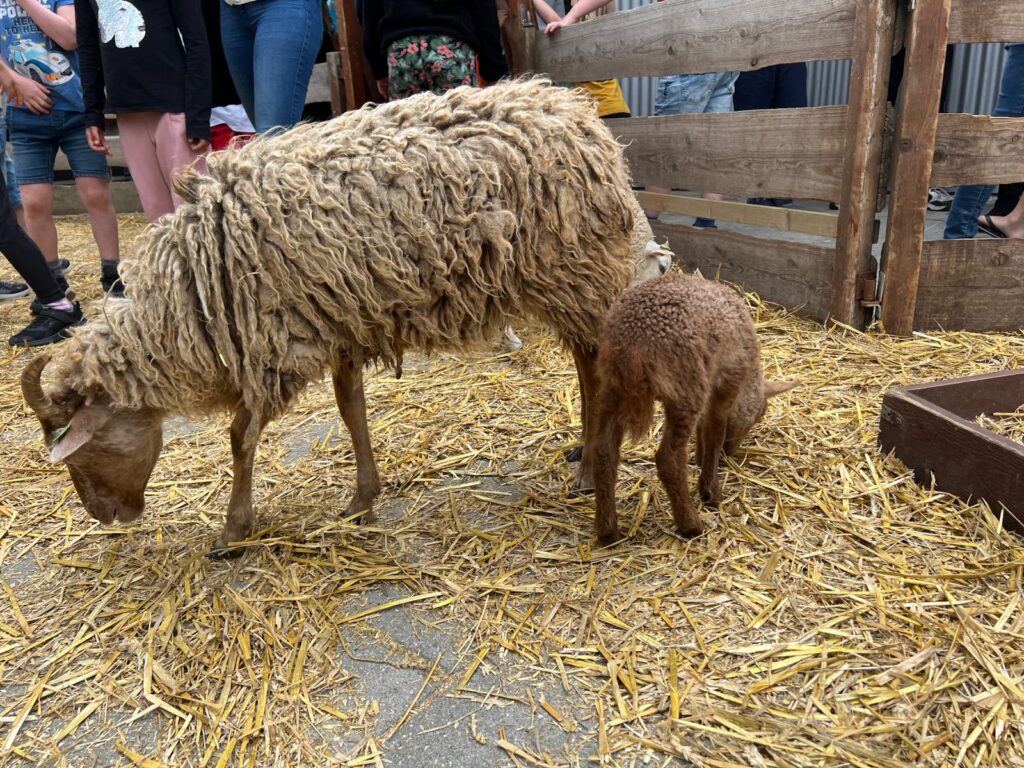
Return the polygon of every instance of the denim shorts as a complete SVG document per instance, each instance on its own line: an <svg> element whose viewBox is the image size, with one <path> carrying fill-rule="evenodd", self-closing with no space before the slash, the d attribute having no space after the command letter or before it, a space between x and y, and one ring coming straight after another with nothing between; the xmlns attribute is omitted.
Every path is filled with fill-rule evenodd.
<svg viewBox="0 0 1024 768"><path fill-rule="evenodd" d="M7 191L8 199L14 209L22 205L20 190L18 186L16 171L10 154L7 150L7 144L8 138L7 134L6 113L6 108L0 111L0 140L3 144L4 153L3 160L3 170Z"/></svg>
<svg viewBox="0 0 1024 768"><path fill-rule="evenodd" d="M54 179L54 164L58 148L66 155L75 177L95 177L109 179L106 156L91 149L86 138L84 118L82 113L56 109L45 115L36 115L23 108L8 109L8 120L17 176L19 185L52 183Z"/></svg>
<svg viewBox="0 0 1024 768"><path fill-rule="evenodd" d="M738 72L720 72L716 73L664 76L658 80L654 114L658 116L669 115L729 112L733 110L733 95Z"/></svg>

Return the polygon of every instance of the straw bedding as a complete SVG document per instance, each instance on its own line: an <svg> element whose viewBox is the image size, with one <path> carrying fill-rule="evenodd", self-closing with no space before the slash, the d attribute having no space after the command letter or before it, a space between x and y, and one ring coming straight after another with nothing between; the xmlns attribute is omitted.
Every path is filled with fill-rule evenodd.
<svg viewBox="0 0 1024 768"><path fill-rule="evenodd" d="M977 419L977 423L991 431L1015 441L1024 444L1024 407L1014 412L996 413L991 416L982 416Z"/></svg>
<svg viewBox="0 0 1024 768"><path fill-rule="evenodd" d="M570 499L563 450L578 428L572 361L540 330L526 329L521 355L415 361L401 381L374 375L367 384L372 430L385 478L379 527L363 528L337 518L355 467L327 386L316 386L265 436L256 482L261 540L240 562L210 561L203 556L218 526L230 482L225 425L215 422L175 430L153 477L146 516L130 528L104 528L85 517L62 470L44 464L35 421L20 403L16 376L27 355L2 352L0 386L4 489L0 500L0 765L278 766L386 764L391 734L416 729L427 693L405 712L379 712L345 648L389 611L405 611L411 624L439 628L454 638L455 652L407 663L426 679L453 678L443 695L497 701L477 687L487 671L561 693L559 699L527 697L537 717L572 732L573 750L546 751L523 735L493 739L494 765L638 765L781 766L1024 765L1024 551L1019 540L999 530L986 510L913 485L906 469L875 450L879 403L887 387L1019 366L1024 362L1024 337L942 334L895 340L800 321L752 300L769 376L801 379L803 386L777 399L723 478L723 509L703 515L709 532L690 543L674 538L665 498L654 480L651 439L626 450L618 495L626 541L610 550L593 549L590 499ZM71 257L82 264L94 258L82 220L59 224ZM0 331L10 332L27 316L24 302L0 308ZM84 293L97 281L92 265L71 275ZM392 596L382 603L366 597L383 583Z"/></svg>

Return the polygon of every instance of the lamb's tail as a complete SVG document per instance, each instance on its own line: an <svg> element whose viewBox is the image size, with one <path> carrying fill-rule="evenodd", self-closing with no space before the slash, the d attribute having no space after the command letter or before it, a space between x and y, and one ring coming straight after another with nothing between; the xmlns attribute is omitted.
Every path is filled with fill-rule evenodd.
<svg viewBox="0 0 1024 768"><path fill-rule="evenodd" d="M634 440L642 438L648 434L653 424L656 394L651 385L656 379L655 372L648 370L649 366L656 365L652 359L626 351L609 349L602 346L598 359L598 367L603 397L611 399L615 404L620 422L626 434Z"/></svg>

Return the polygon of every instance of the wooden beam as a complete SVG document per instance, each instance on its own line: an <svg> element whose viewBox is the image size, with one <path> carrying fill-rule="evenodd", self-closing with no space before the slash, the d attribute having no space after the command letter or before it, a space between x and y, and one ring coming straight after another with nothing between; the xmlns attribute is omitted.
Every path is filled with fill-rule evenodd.
<svg viewBox="0 0 1024 768"><path fill-rule="evenodd" d="M940 114L939 119L931 182L931 186L955 186L966 183L977 184L997 184L1020 182L1024 176L1024 118L1001 118L961 114Z"/></svg>
<svg viewBox="0 0 1024 768"><path fill-rule="evenodd" d="M1017 0L955 0L950 17L949 43L1002 42L1024 42L1024 4Z"/></svg>
<svg viewBox="0 0 1024 768"><path fill-rule="evenodd" d="M757 0L668 0L563 28L551 39L538 34L536 71L549 74L553 79L571 81L599 80L620 77L749 70L782 63L850 58L852 52L856 0Z"/></svg>
<svg viewBox="0 0 1024 768"><path fill-rule="evenodd" d="M818 320L824 320L830 311L833 249L759 237L721 230L707 229L651 222L655 236L667 239L676 256L688 270L700 270L705 277L721 279L738 284L748 291L756 292L761 298Z"/></svg>
<svg viewBox="0 0 1024 768"><path fill-rule="evenodd" d="M745 196L839 200L842 180L836 171L843 163L847 107L834 106L809 109L785 109L726 113L619 119L606 121L613 134L626 145L625 151L633 177L644 184Z"/></svg>
<svg viewBox="0 0 1024 768"><path fill-rule="evenodd" d="M900 112L896 129L895 158L888 231L883 260L885 275L882 315L885 330L892 334L909 335L913 329L927 207L928 192L934 154L951 0L931 0L918 3L909 18L906 60Z"/></svg>
<svg viewBox="0 0 1024 768"><path fill-rule="evenodd" d="M928 241L924 245L914 327L917 331L938 329L988 332L1001 331L1016 331L1024 328L1024 240L973 239Z"/></svg>
<svg viewBox="0 0 1024 768"><path fill-rule="evenodd" d="M345 86L345 104L347 109L357 109L377 95L371 96L368 86L371 78L363 51L361 30L355 9L354 0L334 0L338 23L339 50L342 66L342 76Z"/></svg>
<svg viewBox="0 0 1024 768"><path fill-rule="evenodd" d="M325 62L316 64L313 68L305 97L305 104L322 103L331 101L328 64Z"/></svg>
<svg viewBox="0 0 1024 768"><path fill-rule="evenodd" d="M887 95L893 45L896 0L859 0L851 75L846 148L843 167L837 236L832 314L839 321L858 328L865 326L865 313L861 306L858 278L875 274L870 267L885 138Z"/></svg>
<svg viewBox="0 0 1024 768"><path fill-rule="evenodd" d="M1024 371L1017 369L954 379L950 379L908 386L902 389L971 422L981 415L991 416L998 412L1013 412L1024 404Z"/></svg>
<svg viewBox="0 0 1024 768"><path fill-rule="evenodd" d="M1002 516L1006 529L1024 534L1024 446L992 432L968 419L951 412L929 400L929 392L909 388L892 390L884 396L881 415L879 443L884 451L891 452L913 470L915 479L920 485L952 493L969 502L986 501L993 515ZM1006 393L1019 392L1020 381L1013 383L1014 379L1024 380L1024 371L995 374ZM1005 410L1012 411L1024 404L1021 399L1006 397ZM960 394L966 389L961 381Z"/></svg>
<svg viewBox="0 0 1024 768"><path fill-rule="evenodd" d="M330 93L330 99L332 111L332 116L336 116L345 111L345 89L342 71L341 55L336 51L331 51L326 54L326 61L328 68L328 82Z"/></svg>
<svg viewBox="0 0 1024 768"><path fill-rule="evenodd" d="M729 221L748 225L831 238L835 238L838 218L835 214L759 205L728 201L716 201L700 198L638 192L637 196L644 210Z"/></svg>

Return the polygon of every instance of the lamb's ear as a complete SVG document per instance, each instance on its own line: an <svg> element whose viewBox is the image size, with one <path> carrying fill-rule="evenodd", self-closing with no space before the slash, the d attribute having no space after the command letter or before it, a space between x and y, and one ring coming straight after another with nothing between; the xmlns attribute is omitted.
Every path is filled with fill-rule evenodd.
<svg viewBox="0 0 1024 768"><path fill-rule="evenodd" d="M799 385L800 382L796 381L790 382L768 380L764 382L763 391L765 399L769 399L777 395L790 390Z"/></svg>
<svg viewBox="0 0 1024 768"><path fill-rule="evenodd" d="M50 462L55 463L64 461L92 439L97 431L110 419L112 413L109 408L101 406L86 406L75 413L68 424L56 430L50 456Z"/></svg>

